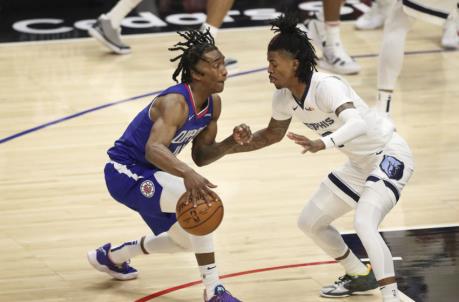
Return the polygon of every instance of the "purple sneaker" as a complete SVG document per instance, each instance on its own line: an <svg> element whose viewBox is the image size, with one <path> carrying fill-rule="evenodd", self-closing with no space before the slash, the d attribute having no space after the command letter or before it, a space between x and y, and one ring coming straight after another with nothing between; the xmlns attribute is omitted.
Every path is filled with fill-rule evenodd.
<svg viewBox="0 0 459 302"><path fill-rule="evenodd" d="M213 297L209 300L207 300L207 296L205 291L204 298L205 302L242 302L231 295L222 285L218 285L215 289L215 293Z"/></svg>
<svg viewBox="0 0 459 302"><path fill-rule="evenodd" d="M136 269L128 265L128 262L123 262L122 264L118 265L115 264L109 259L108 254L111 248L111 244L107 243L96 250L90 251L86 254L89 262L93 267L99 271L104 272L108 274L114 278L120 280L129 280L137 278L138 273Z"/></svg>

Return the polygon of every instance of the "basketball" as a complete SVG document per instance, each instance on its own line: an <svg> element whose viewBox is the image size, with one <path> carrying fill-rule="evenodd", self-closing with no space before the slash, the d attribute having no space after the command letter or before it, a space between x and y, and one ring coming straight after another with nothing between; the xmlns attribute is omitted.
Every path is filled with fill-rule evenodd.
<svg viewBox="0 0 459 302"><path fill-rule="evenodd" d="M197 201L197 206L195 207L191 201L187 204L186 192L180 198L176 206L176 214L177 220L182 228L189 233L194 235L201 236L206 235L214 231L220 224L223 218L224 212L224 208L221 200L218 196L209 206L205 200L201 199Z"/></svg>

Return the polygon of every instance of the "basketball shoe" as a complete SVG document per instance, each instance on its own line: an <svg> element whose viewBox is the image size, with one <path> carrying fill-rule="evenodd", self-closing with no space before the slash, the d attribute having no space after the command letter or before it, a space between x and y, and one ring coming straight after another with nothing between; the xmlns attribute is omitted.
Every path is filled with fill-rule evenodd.
<svg viewBox="0 0 459 302"><path fill-rule="evenodd" d="M320 294L322 297L337 298L347 297L356 294L361 294L374 289L378 288L378 284L375 277L370 265L368 265L369 272L365 275L349 275L347 274L339 278L334 284L326 286L321 289Z"/></svg>
<svg viewBox="0 0 459 302"><path fill-rule="evenodd" d="M325 24L318 19L307 19L304 24L308 36L312 41L316 48L321 50L323 55L318 62L319 67L334 73L346 75L359 73L361 68L359 64L354 59L349 56L341 43L338 43L334 45L327 45L325 38ZM303 29L301 25L299 29Z"/></svg>
<svg viewBox="0 0 459 302"><path fill-rule="evenodd" d="M351 57L347 53L341 44L333 45L327 45L325 44L323 48L323 56L318 63L319 67L332 72L345 75L356 74L360 72L360 65Z"/></svg>
<svg viewBox="0 0 459 302"><path fill-rule="evenodd" d="M123 262L122 264L118 265L114 263L109 259L108 254L111 248L111 244L109 242L95 250L87 252L87 257L89 262L93 267L99 271L104 272L108 274L114 278L120 280L129 280L137 278L138 274L137 270L130 266L129 266L128 262Z"/></svg>
<svg viewBox="0 0 459 302"><path fill-rule="evenodd" d="M371 8L357 19L354 25L356 29L363 30L372 30L382 28L384 24L391 2L390 0L377 0L372 4Z"/></svg>
<svg viewBox="0 0 459 302"><path fill-rule="evenodd" d="M446 49L455 49L459 48L459 42L458 29L456 21L452 16L449 16L446 20L443 29L443 33L442 37L441 42L442 47Z"/></svg>
<svg viewBox="0 0 459 302"><path fill-rule="evenodd" d="M121 41L121 28L116 29L112 27L111 20L104 15L101 15L93 26L88 29L88 34L117 54L127 54L131 53L131 47L125 44Z"/></svg>
<svg viewBox="0 0 459 302"><path fill-rule="evenodd" d="M222 285L218 285L215 289L214 296L209 300L208 301L206 291L204 291L204 301L207 302L242 302L231 295Z"/></svg>

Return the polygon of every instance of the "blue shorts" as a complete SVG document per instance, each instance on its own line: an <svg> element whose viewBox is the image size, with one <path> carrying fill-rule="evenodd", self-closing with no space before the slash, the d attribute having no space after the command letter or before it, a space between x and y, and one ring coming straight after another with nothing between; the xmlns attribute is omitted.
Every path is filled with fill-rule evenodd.
<svg viewBox="0 0 459 302"><path fill-rule="evenodd" d="M104 171L106 184L109 192L114 199L135 211L137 211L156 236L167 231L177 222L175 213L165 213L161 211L160 204L160 199L163 188L155 178L154 173L158 171L152 168L148 168L136 165L122 165L114 162L110 162L105 165Z"/></svg>

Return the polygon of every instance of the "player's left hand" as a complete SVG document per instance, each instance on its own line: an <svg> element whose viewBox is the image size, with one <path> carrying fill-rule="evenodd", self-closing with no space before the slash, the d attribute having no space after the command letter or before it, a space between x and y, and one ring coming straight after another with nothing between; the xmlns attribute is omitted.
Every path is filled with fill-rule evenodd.
<svg viewBox="0 0 459 302"><path fill-rule="evenodd" d="M252 133L249 126L245 124L240 124L242 125L236 126L233 130L233 138L237 144L242 145L249 144L252 139Z"/></svg>
<svg viewBox="0 0 459 302"><path fill-rule="evenodd" d="M322 140L319 139L315 140L311 140L307 137L290 132L287 135L288 138L292 140L297 144L303 147L302 154L309 152L315 153L321 150L325 149L325 145Z"/></svg>

